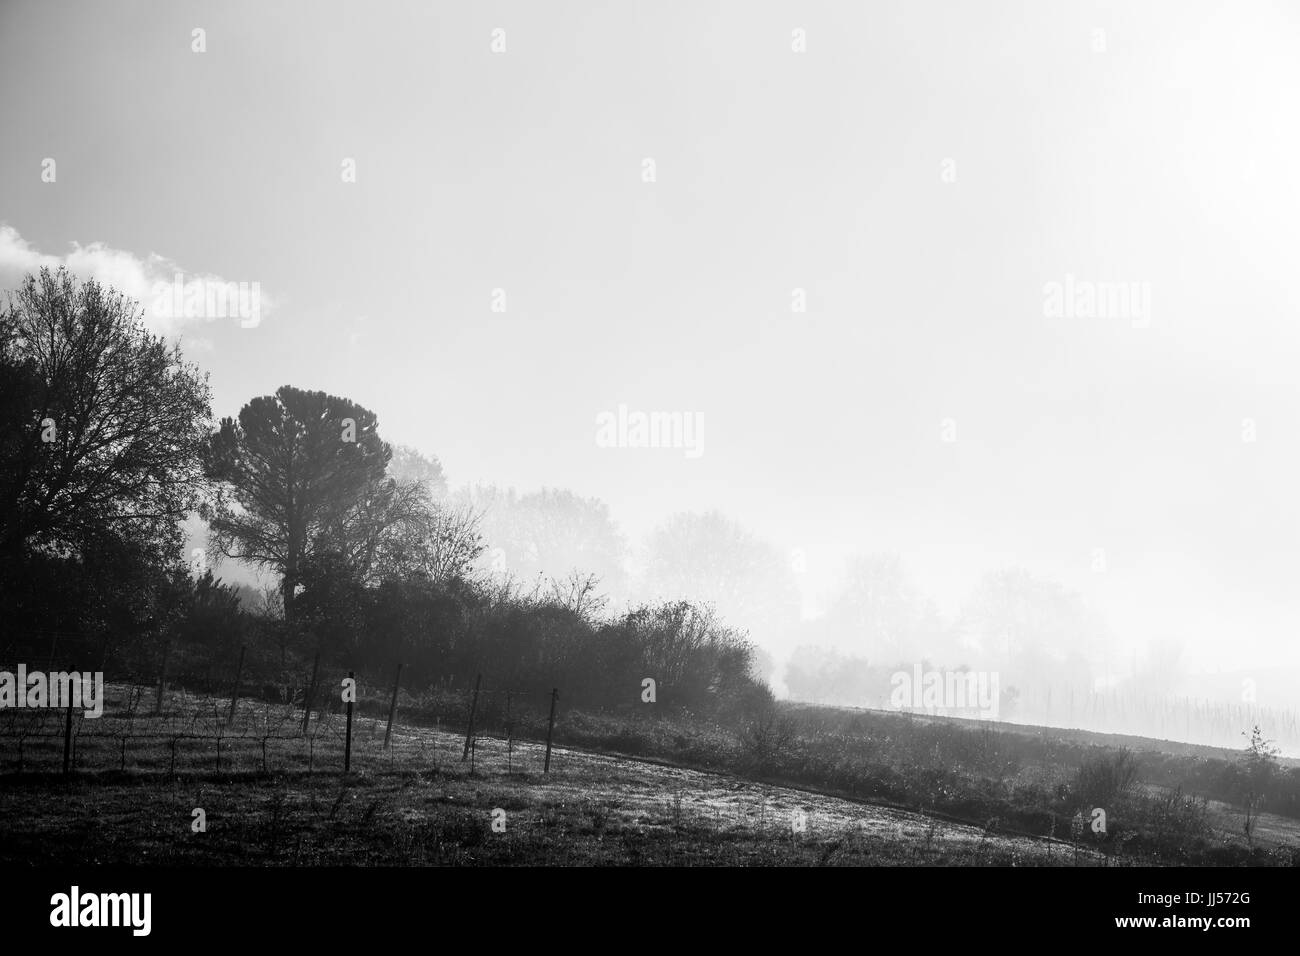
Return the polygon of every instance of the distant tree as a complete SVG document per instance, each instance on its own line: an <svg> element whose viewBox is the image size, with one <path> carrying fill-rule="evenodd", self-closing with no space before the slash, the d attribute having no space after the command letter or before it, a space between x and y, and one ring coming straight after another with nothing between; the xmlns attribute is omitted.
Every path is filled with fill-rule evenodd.
<svg viewBox="0 0 1300 956"><path fill-rule="evenodd" d="M481 528L489 559L489 569L507 574L522 582L539 584L550 578L564 581L573 571L596 575L606 593L619 593L624 585L625 542L604 502L595 498L585 498L565 489L548 489L521 495L514 491L488 486L465 491L462 501L482 513Z"/></svg>
<svg viewBox="0 0 1300 956"><path fill-rule="evenodd" d="M913 649L913 640L921 630L923 609L899 556L891 554L863 554L848 559L845 580L831 602L828 615L842 640L850 647L874 660L894 664L902 662ZM927 642L927 649L934 652L933 634Z"/></svg>
<svg viewBox="0 0 1300 956"><path fill-rule="evenodd" d="M776 660L769 652L760 647L755 646L752 651L750 675L753 680L770 686L776 679L778 675L778 668Z"/></svg>
<svg viewBox="0 0 1300 956"><path fill-rule="evenodd" d="M435 456L429 456L410 446L400 444L392 445L392 455L388 467L388 474L402 483L417 482L423 485L433 501L440 502L447 497L448 489L447 482L442 465Z"/></svg>
<svg viewBox="0 0 1300 956"><path fill-rule="evenodd" d="M1010 674L1029 675L1039 680L1056 674L1076 680L1087 677L1086 671L1080 672L1081 651L1097 652L1106 637L1103 622L1083 601L1079 595L1056 582L1038 578L1020 568L989 573L981 580L962 613L962 625L987 656L1002 660Z"/></svg>
<svg viewBox="0 0 1300 956"><path fill-rule="evenodd" d="M385 523L378 537L370 569L375 580L408 580L419 578L436 583L470 577L485 548L480 530L481 515L468 505L450 505L429 500L423 484L403 487L412 492L412 497L401 505L400 515Z"/></svg>
<svg viewBox="0 0 1300 956"><path fill-rule="evenodd" d="M715 511L706 513L676 513L650 535L645 548L645 591L648 597L665 600L685 599L711 604L734 625L765 633L797 619L801 601L787 560L779 550L757 538L738 523Z"/></svg>
<svg viewBox="0 0 1300 956"><path fill-rule="evenodd" d="M785 671L785 682L792 698L820 703L867 707L886 707L890 688L889 678L894 666L874 667L864 657L844 655L832 648L804 644L794 651L787 663Z"/></svg>
<svg viewBox="0 0 1300 956"><path fill-rule="evenodd" d="M11 564L32 549L72 555L105 538L119 538L132 550L146 550L160 563L176 559L184 546L180 522L197 507L202 488L201 451L210 427L210 393L205 375L183 361L179 348L144 330L139 305L93 280L79 281L65 270L42 269L38 276L28 276L0 314L0 554Z"/></svg>
<svg viewBox="0 0 1300 956"><path fill-rule="evenodd" d="M226 417L212 438L208 469L220 486L214 501L206 510L215 547L227 556L268 567L280 574L285 621L294 624L294 603L303 565L319 551L372 557L377 537L374 523L389 520L395 503L403 500L397 483L384 475L392 452L378 434L375 414L347 398L282 386L274 395L255 398L242 408L237 422Z"/></svg>

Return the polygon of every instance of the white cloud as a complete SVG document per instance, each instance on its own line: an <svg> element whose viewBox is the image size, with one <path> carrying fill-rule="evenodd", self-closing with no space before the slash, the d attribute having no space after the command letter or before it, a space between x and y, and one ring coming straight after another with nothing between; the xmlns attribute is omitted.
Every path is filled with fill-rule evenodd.
<svg viewBox="0 0 1300 956"><path fill-rule="evenodd" d="M192 325L220 320L235 322L246 328L255 327L272 307L271 299L262 293L259 280L229 280L215 275L187 272L172 260L152 252L145 257L98 242L83 245L74 241L72 250L61 256L39 252L12 227L0 223L0 289L15 289L25 275L43 268L65 266L78 277L93 278L138 301L144 311L145 324L154 332L171 336Z"/></svg>

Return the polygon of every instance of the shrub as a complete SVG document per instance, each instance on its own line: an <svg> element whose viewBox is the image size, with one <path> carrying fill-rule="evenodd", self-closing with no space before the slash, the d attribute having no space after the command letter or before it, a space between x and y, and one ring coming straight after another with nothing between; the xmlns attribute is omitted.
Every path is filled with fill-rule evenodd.
<svg viewBox="0 0 1300 956"><path fill-rule="evenodd" d="M1133 753L1126 748L1115 751L1102 751L1086 758L1076 772L1070 790L1074 803L1082 810L1113 807L1131 793L1136 780L1138 765Z"/></svg>
<svg viewBox="0 0 1300 956"><path fill-rule="evenodd" d="M767 770L776 766L788 754L797 737L797 727L795 721L774 701L769 701L741 727L740 738L743 758L752 770Z"/></svg>

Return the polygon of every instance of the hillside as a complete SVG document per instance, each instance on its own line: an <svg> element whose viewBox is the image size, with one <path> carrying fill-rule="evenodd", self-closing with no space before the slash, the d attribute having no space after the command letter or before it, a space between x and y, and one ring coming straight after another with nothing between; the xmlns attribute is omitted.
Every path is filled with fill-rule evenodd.
<svg viewBox="0 0 1300 956"><path fill-rule="evenodd" d="M463 761L464 734L398 721L386 751L382 719L354 717L350 774L342 775L346 722L336 714L314 720L307 737L297 735L297 714L264 702L242 699L234 722L224 720L225 705L181 692L168 696L162 716L145 716L132 709L130 688L113 687L104 721L74 722L71 776L61 776L63 716L43 711L37 724L7 726L0 761L6 784L0 791L0 860L5 863L312 864L434 864L685 865L689 864L1092 865L1139 862L1139 858L1103 854L1089 846L1087 833L1076 844L1009 832L992 819L982 827L934 814L647 759L571 746L554 746L546 775L544 744L478 736L470 761ZM1257 838L1276 846L1300 846L1300 826L1270 815L1261 821ZM1224 836L1234 823L1229 807L1216 805L1211 815ZM205 831L194 832L197 809L204 813Z"/></svg>

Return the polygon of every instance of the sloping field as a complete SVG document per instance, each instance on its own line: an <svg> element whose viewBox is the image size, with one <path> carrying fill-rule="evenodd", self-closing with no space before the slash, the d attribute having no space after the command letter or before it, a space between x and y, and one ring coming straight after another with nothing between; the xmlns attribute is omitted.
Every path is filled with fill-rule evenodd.
<svg viewBox="0 0 1300 956"><path fill-rule="evenodd" d="M7 865L58 862L303 865L318 864L593 865L822 864L1099 865L1104 859L1086 849L988 831L917 814L643 760L557 747L543 775L544 745L479 738L471 763L462 761L463 737L433 729L395 726L391 748L384 751L382 721L355 719L351 775L341 776L343 721L333 717L315 725L308 739L293 737L289 719L251 701L242 701L238 719L226 728L216 715L208 722L183 697L171 700L170 717L133 719L129 735L83 724L76 733L74 773L61 776L62 735L54 732L25 739L21 772L8 737L0 761L0 860Z"/></svg>

